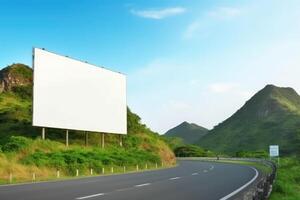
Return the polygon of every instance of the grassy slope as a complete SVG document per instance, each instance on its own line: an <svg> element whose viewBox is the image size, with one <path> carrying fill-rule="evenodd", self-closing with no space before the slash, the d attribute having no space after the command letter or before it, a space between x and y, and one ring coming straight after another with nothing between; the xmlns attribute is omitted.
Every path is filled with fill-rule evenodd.
<svg viewBox="0 0 300 200"><path fill-rule="evenodd" d="M217 151L232 154L238 151L245 150L245 151L266 150L267 152L269 144L279 144L281 148L281 153L286 154L292 154L299 151L300 139L299 129L300 125L300 97L292 88L280 88L269 85L259 92L252 98L239 110L232 116L217 126L208 134L199 140L198 145Z"/></svg>
<svg viewBox="0 0 300 200"><path fill-rule="evenodd" d="M5 151L4 153L0 153L0 182L7 183L9 174L11 171L14 177L16 177L18 182L23 181L31 181L33 171L39 180L47 179L55 177L56 170L59 169L62 176L75 176L77 168L79 170L81 175L88 175L91 168L93 169L95 174L100 174L103 167L106 168L106 172L110 171L111 166L115 166L115 172L126 166L127 170L134 169L136 165L139 165L141 169L145 168L145 164L154 167L156 163L160 166L162 161L164 161L156 151L159 150L148 151L138 148L125 148L113 147L111 146L104 149L94 146L83 147L79 145L74 144L67 148L63 143L47 140L34 139L36 140L20 137L13 137L7 144L2 147ZM25 145L17 145L16 144L18 140L25 141ZM172 164L165 161L165 165ZM15 149L19 146L22 148Z"/></svg>
<svg viewBox="0 0 300 200"><path fill-rule="evenodd" d="M128 135L123 137L123 148L118 147L118 137L113 134L106 134L106 149L100 149L100 135L97 133L89 133L89 146L83 148L84 142L84 133L79 131L70 131L70 145L67 149L64 144L64 131L57 129L47 129L47 138L52 140L41 141L40 138L41 129L31 126L32 92L32 83L27 85L16 85L9 91L0 94L0 150L0 173L0 180L7 181L8 174L12 171L19 181L31 178L33 171L37 173L39 178L45 178L49 176L54 176L55 169L61 169L63 174L70 175L74 173L75 168L82 169L83 172L87 172L89 168L93 167L98 173L101 167L119 166L123 165L132 166L138 164L144 165L146 163L151 164L164 162L165 165L172 165L176 162L173 152L166 143L162 140L158 134L153 132L144 125L140 123L140 117L128 110ZM28 69L20 69L13 67L14 76L19 80L25 80L30 79L32 74L28 73ZM22 136L27 138L12 138L10 136ZM16 149L19 145L21 147Z"/></svg>
<svg viewBox="0 0 300 200"><path fill-rule="evenodd" d="M199 140L201 137L205 135L208 131L207 129L192 123L184 122L179 125L167 131L164 135L164 136L171 137L176 137L180 138L187 144L192 144Z"/></svg>

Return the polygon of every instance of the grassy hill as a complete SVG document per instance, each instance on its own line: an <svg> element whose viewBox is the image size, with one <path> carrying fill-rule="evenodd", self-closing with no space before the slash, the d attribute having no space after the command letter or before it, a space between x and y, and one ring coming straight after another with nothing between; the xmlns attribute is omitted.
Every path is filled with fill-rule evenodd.
<svg viewBox="0 0 300 200"><path fill-rule="evenodd" d="M207 134L208 130L198 125L193 123L189 123L185 121L177 126L167 131L164 135L164 136L169 137L177 137L182 139L184 143L188 144L192 144L199 140L202 137Z"/></svg>
<svg viewBox="0 0 300 200"><path fill-rule="evenodd" d="M5 68L0 71L0 180L7 180L7 175L13 171L15 176L20 180L30 178L32 171L38 173L40 178L47 177L57 169L61 169L61 173L74 175L74 170L79 169L84 173L88 172L88 169L93 168L98 172L104 167L117 166L135 166L137 163L144 166L147 162L149 166L162 162L166 165L171 165L175 164L175 157L172 151L157 133L152 132L146 125L142 124L139 116L133 113L128 109L127 115L128 125L128 135L123 137L123 147L118 147L118 136L113 134L106 134L106 145L105 149L100 149L100 134L89 132L89 145L84 147L85 140L84 133L79 131L69 131L69 140L70 146L66 147L64 144L65 135L64 130L56 129L47 129L46 134L47 141L40 140L41 128L32 127L32 69L25 65L19 64L14 64Z"/></svg>
<svg viewBox="0 0 300 200"><path fill-rule="evenodd" d="M250 151L263 150L268 151L268 146L272 144L276 144L280 145L280 153L287 155L299 153L300 145L300 97L293 88L289 88L277 87L273 85L268 85L257 93L241 108L229 118L218 125L200 140L196 143L201 146L215 151L233 154L239 151Z"/></svg>

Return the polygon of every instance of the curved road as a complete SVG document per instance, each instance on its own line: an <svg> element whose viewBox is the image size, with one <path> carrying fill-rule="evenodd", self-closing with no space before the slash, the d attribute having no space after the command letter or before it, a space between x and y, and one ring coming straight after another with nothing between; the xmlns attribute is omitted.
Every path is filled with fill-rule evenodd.
<svg viewBox="0 0 300 200"><path fill-rule="evenodd" d="M257 177L257 172L254 168L233 164L216 163L212 162L188 161L179 161L179 166L174 168L161 170L110 176L102 176L72 180L52 182L48 182L20 185L0 186L0 199L7 200L79 200L83 199L92 200L167 200L220 200L233 199L237 198L238 192L246 186Z"/></svg>

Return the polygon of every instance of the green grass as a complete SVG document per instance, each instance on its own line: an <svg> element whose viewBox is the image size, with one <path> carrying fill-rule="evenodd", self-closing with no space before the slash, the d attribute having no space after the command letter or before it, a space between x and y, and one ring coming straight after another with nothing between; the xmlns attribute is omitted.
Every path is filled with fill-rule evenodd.
<svg viewBox="0 0 300 200"><path fill-rule="evenodd" d="M291 158L281 158L280 160L280 164L278 168L277 175L273 188L273 191L271 195L270 200L299 200L300 198L300 162L299 158L293 157L289 157Z"/></svg>

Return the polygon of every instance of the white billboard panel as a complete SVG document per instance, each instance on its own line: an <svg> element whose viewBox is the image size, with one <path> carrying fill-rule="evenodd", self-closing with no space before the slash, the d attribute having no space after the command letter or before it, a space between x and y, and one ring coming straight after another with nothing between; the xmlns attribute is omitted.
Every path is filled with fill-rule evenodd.
<svg viewBox="0 0 300 200"><path fill-rule="evenodd" d="M34 48L34 59L33 63L34 67L33 121L33 126L68 129L123 134L127 134L127 118L126 95L126 79L125 75L102 68L83 62L49 52L38 48Z"/></svg>

